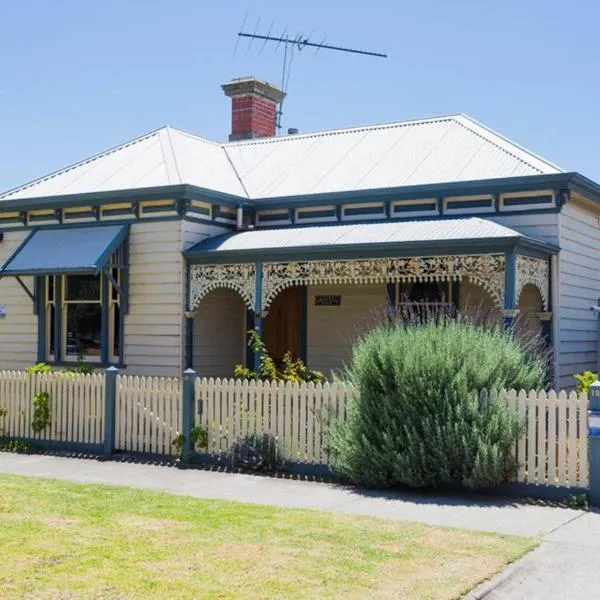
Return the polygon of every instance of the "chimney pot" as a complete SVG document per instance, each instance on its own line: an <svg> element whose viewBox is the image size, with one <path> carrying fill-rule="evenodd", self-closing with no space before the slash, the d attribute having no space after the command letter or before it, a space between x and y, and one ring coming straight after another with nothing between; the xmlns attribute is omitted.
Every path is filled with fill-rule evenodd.
<svg viewBox="0 0 600 600"><path fill-rule="evenodd" d="M266 81L260 80L254 77L235 78L222 86L225 95L232 98L232 129L229 137L230 141L274 136L276 132L277 104L281 103L285 97L285 93Z"/></svg>

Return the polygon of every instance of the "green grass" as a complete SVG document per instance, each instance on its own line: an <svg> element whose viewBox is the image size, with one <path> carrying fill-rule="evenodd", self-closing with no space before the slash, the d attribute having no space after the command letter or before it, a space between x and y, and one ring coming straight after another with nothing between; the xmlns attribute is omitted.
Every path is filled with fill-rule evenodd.
<svg viewBox="0 0 600 600"><path fill-rule="evenodd" d="M385 598L456 598L535 546L534 540L440 528L394 521L305 510L291 510L220 501L209 501L127 488L66 483L35 478L0 476L0 598L168 598Z"/></svg>

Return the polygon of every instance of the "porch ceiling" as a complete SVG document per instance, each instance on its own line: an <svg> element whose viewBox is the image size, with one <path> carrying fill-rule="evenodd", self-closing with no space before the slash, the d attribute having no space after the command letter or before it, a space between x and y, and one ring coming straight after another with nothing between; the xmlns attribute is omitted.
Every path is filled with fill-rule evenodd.
<svg viewBox="0 0 600 600"><path fill-rule="evenodd" d="M308 255L350 252L360 255L375 250L395 250L399 251L424 250L433 254L449 250L479 253L522 246L548 253L559 251L556 246L543 241L528 237L514 230L489 220L474 217L463 219L447 219L395 222L293 227L239 231L202 240L183 254L193 262L210 260L233 259L243 257L247 260L253 257L257 260L267 258L272 259L273 255L288 254Z"/></svg>

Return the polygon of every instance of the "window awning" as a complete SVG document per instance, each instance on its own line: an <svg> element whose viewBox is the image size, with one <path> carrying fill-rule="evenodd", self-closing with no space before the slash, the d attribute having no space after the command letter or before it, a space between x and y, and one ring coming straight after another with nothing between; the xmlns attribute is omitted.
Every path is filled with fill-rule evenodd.
<svg viewBox="0 0 600 600"><path fill-rule="evenodd" d="M129 225L102 226L69 228L64 227L36 230L22 243L0 270L0 276L17 276L76 273L83 274L98 274L128 234Z"/></svg>

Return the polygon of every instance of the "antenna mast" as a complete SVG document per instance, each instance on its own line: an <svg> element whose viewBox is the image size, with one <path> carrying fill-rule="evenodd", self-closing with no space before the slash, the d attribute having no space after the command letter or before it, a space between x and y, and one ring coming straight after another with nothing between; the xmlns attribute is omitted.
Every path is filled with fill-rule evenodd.
<svg viewBox="0 0 600 600"><path fill-rule="evenodd" d="M263 41L260 52L261 52L267 43L276 43L275 52L277 52L282 43L284 49L282 71L281 88L284 93L287 93L293 59L295 51L301 51L307 48L315 48L315 54L321 50L327 50L347 53L375 58L387 58L387 54L372 51L327 44L325 43L326 39L319 43L311 41L310 36L304 36L299 34L293 37L289 36L286 29L281 36L274 36L270 35L273 25L266 34L257 33L260 17L258 20L255 29L252 33L244 31L244 27L247 15L242 25L241 31L238 32L238 43L241 38L249 38L247 53L255 39ZM283 112L283 99L279 105L277 113L276 127L280 131Z"/></svg>

